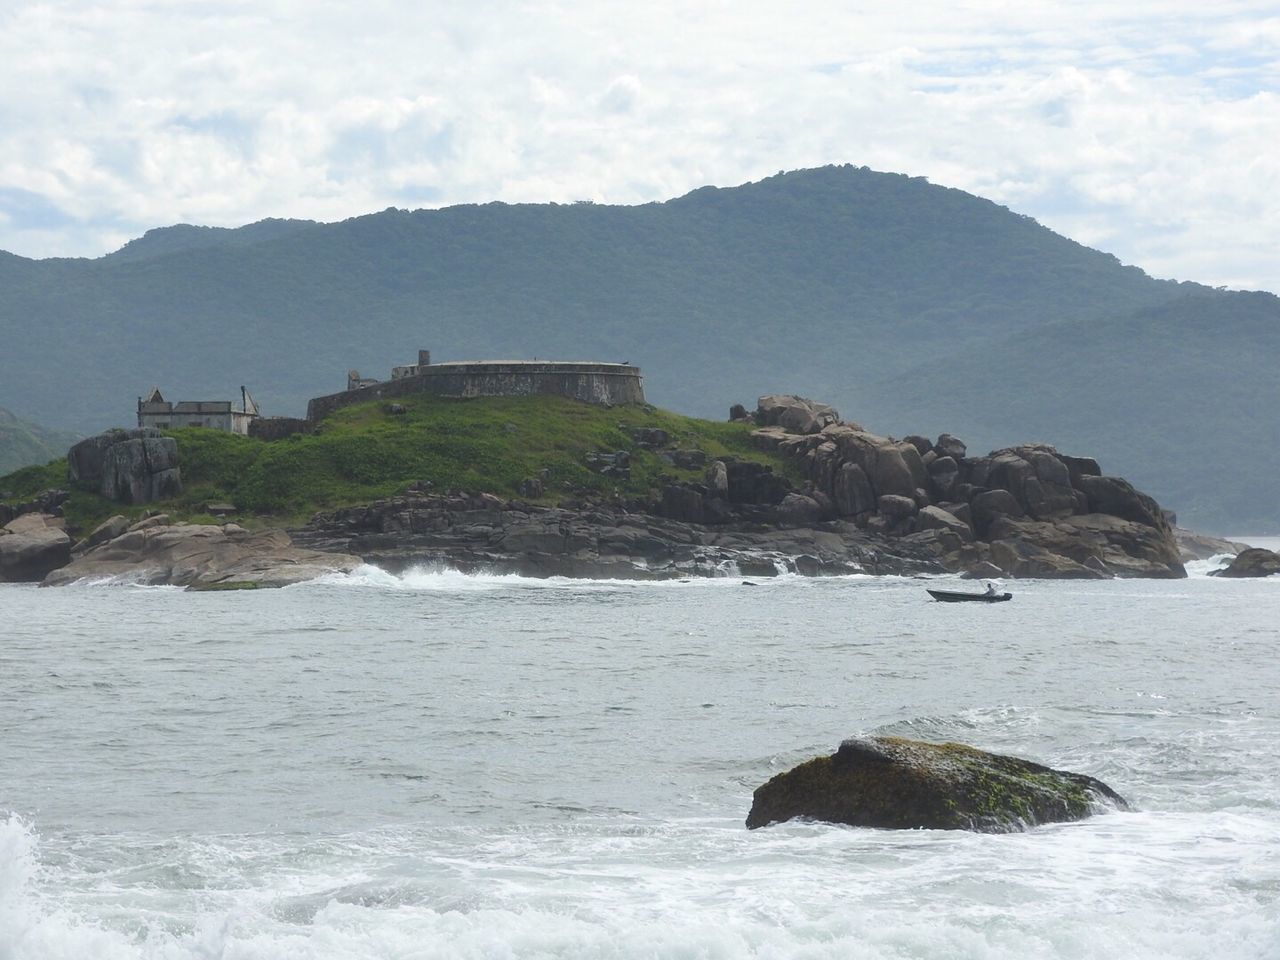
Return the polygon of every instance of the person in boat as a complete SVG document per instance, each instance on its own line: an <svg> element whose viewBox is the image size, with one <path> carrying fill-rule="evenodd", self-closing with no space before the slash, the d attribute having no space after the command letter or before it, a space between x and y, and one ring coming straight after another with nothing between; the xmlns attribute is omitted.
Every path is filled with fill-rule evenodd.
<svg viewBox="0 0 1280 960"><path fill-rule="evenodd" d="M984 596L991 597L996 596L998 591L996 585L991 581L984 581L985 585L985 591Z"/></svg>

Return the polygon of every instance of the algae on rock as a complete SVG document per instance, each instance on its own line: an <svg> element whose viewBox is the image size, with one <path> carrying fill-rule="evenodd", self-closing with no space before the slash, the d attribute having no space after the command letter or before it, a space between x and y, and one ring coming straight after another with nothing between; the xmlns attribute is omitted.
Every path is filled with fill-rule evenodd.
<svg viewBox="0 0 1280 960"><path fill-rule="evenodd" d="M1086 775L1056 770L1019 758L994 754L956 743L932 744L892 736L845 740L834 755L815 758L775 777L757 789L746 825L752 829L796 818L803 818L857 826L902 829L964 829L982 832L1011 832L1039 824L1080 820L1103 808L1128 809L1125 801L1107 785Z"/></svg>

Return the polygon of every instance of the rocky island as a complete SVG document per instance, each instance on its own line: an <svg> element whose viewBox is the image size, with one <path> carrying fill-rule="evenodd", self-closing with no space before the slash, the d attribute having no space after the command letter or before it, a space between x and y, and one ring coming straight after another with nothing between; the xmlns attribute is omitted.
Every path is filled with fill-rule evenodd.
<svg viewBox="0 0 1280 960"><path fill-rule="evenodd" d="M306 432L268 440L203 429L113 431L76 444L65 462L0 478L0 488L26 486L0 504L0 578L58 583L134 572L149 583L277 585L366 561L395 571L426 562L544 576L659 578L710 575L959 573L972 576L1083 578L1186 576L1171 515L1125 480L1104 474L1097 462L1033 442L972 457L962 441L947 434L894 438L873 433L824 404L793 396L761 396L753 412L737 405L726 423L692 420L640 404L594 405L558 396L459 398L406 395L336 407Z"/></svg>

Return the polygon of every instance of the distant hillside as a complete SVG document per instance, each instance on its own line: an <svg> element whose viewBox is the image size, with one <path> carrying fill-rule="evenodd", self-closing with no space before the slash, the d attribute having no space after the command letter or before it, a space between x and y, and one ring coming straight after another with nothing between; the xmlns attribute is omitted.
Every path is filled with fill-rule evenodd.
<svg viewBox="0 0 1280 960"><path fill-rule="evenodd" d="M105 258L114 262L137 261L171 254L220 246L244 246L288 235L317 225L314 221L267 219L244 227L232 229L183 224L149 230L143 237L132 240Z"/></svg>
<svg viewBox="0 0 1280 960"><path fill-rule="evenodd" d="M905 433L938 421L940 406L949 406L953 432L983 450L1026 439L1053 442L1064 452L1095 456L1106 469L1121 473L1132 464L1135 481L1186 520L1207 529L1238 533L1280 531L1280 379L1265 372L1280 354L1280 298L1268 293L1229 293L1201 290L1119 317L1061 322L1015 337L997 339L947 357L944 373L933 363L879 383L874 417L887 429Z"/></svg>
<svg viewBox="0 0 1280 960"><path fill-rule="evenodd" d="M1257 519L1213 504L1245 501L1274 481L1247 463L1228 475L1200 460L1131 441L1131 424L1142 423L1153 436L1177 436L1210 398L1188 394L1157 400L1129 388L1194 327L1224 330L1222 337L1191 336L1205 354L1186 358L1200 384L1221 370L1266 396L1275 325L1264 303L1254 324L1228 329L1232 297L1192 284L1159 281L983 199L914 178L846 166L788 173L727 190L707 187L671 201L628 207L588 204L472 205L417 212L391 210L334 224L271 220L232 231L185 227L156 231L101 260L32 260L0 255L0 335L14 353L0 388L0 401L46 422L87 430L131 422L135 397L158 384L171 399L229 398L245 383L268 413L301 414L307 398L342 388L348 367L381 377L425 346L439 359L502 357L627 360L641 365L654 403L713 418L763 392L799 392L837 404L845 415L883 432L916 430L1015 440L1050 439L1083 451L1116 450L1126 458L1103 464L1166 497L1193 491L1208 507L1172 502L1190 521L1209 516L1214 524ZM1010 388L1034 368L1033 390L1013 403L971 388L1004 380ZM1127 340L1134 325L1153 331L1158 353L1135 356ZM1114 413L1089 423L1075 416L1081 397ZM1242 417L1221 429L1237 435L1257 434L1258 425ZM1194 316L1170 306L1194 294ZM1033 342L1049 353L1018 351ZM1116 369L1126 356L1138 369Z"/></svg>
<svg viewBox="0 0 1280 960"><path fill-rule="evenodd" d="M21 419L6 409L0 408L0 476L22 467L37 464L43 464L53 459L64 456L71 445L78 439L78 435L69 431L52 430Z"/></svg>

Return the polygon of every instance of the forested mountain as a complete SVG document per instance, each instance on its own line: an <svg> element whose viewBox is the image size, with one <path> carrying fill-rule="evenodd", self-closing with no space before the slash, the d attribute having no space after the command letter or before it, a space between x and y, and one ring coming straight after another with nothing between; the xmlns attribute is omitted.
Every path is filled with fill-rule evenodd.
<svg viewBox="0 0 1280 960"><path fill-rule="evenodd" d="M348 367L379 378L426 347L437 360L503 357L626 360L642 365L651 401L683 412L714 416L763 392L798 392L837 404L843 414L882 432L954 432L977 446L1047 438L1074 453L1100 455L1107 470L1132 477L1189 519L1217 527L1264 518L1220 505L1280 500L1277 476L1243 461L1228 471L1201 455L1209 438L1187 433L1203 424L1234 451L1275 426L1276 386L1270 371L1280 319L1277 299L1156 280L986 200L914 178L849 166L786 173L731 189L707 187L667 202L625 207L590 204L466 205L431 211L390 210L334 224L269 220L233 231L185 226L157 230L100 260L29 260L0 254L0 335L11 351L0 386L0 402L43 422L86 430L131 422L135 397L158 384L170 399L230 398L245 383L268 413L300 415L308 397L341 389ZM1256 409L1201 416L1215 396L1196 393L1218 377L1223 391L1252 391ZM1171 389L1172 370L1189 388Z"/></svg>

